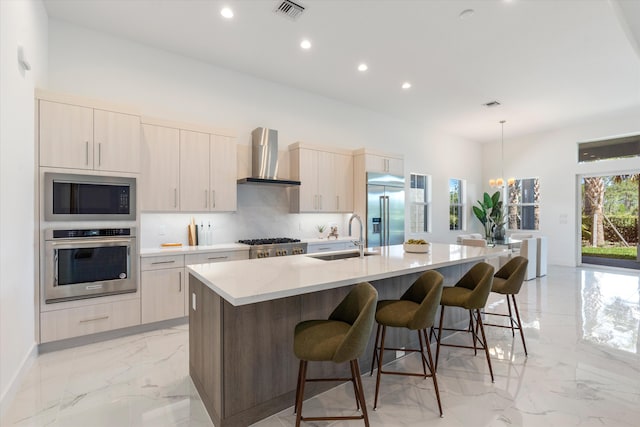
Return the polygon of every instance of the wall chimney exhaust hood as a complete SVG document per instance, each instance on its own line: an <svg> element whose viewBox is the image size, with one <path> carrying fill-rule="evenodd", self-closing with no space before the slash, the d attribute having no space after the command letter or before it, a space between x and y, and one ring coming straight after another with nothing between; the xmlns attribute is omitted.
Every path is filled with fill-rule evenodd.
<svg viewBox="0 0 640 427"><path fill-rule="evenodd" d="M278 135L277 130L259 127L252 131L252 176L237 180L238 184L255 184L285 186L300 186L300 181L277 179L278 163Z"/></svg>

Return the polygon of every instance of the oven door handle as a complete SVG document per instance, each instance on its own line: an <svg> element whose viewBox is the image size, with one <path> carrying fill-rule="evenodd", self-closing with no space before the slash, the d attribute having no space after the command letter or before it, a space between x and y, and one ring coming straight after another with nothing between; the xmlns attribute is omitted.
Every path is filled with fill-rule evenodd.
<svg viewBox="0 0 640 427"><path fill-rule="evenodd" d="M58 274L59 276L58 267L58 249L54 249L54 281L53 285L54 287L58 286Z"/></svg>

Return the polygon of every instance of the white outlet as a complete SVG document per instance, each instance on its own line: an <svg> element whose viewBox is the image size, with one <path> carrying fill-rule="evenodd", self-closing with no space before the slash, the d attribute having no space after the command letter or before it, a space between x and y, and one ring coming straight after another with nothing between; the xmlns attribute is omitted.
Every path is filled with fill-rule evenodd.
<svg viewBox="0 0 640 427"><path fill-rule="evenodd" d="M163 236L166 235L166 225L162 224L163 225L160 225L158 234L159 236Z"/></svg>

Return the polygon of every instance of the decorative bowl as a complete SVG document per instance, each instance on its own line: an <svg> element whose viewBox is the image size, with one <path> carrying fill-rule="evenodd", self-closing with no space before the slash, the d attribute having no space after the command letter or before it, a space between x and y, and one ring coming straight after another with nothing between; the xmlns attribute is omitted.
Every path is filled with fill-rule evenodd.
<svg viewBox="0 0 640 427"><path fill-rule="evenodd" d="M403 247L405 252L414 253L429 253L430 251L430 245L429 243L423 244L415 244L403 243Z"/></svg>

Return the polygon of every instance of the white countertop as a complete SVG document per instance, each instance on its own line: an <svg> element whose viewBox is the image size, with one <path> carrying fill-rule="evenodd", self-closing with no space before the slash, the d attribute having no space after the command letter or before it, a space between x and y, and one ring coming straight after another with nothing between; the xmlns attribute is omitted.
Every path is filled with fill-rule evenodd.
<svg viewBox="0 0 640 427"><path fill-rule="evenodd" d="M365 281L371 281L463 263L482 260L508 254L506 249L477 247L432 243L430 253L424 254L405 253L402 245L374 249L381 254L357 258L329 261L320 260L308 255L300 255L262 259L242 260L188 266L189 272L234 306L249 304L330 289Z"/></svg>
<svg viewBox="0 0 640 427"><path fill-rule="evenodd" d="M146 248L140 249L140 256L144 257L170 255L194 254L209 253L232 251L249 251L250 247L249 245L234 243L228 243L226 244L219 244L204 246L196 246L166 247Z"/></svg>
<svg viewBox="0 0 640 427"><path fill-rule="evenodd" d="M251 246L238 243L227 243L204 246L191 246L185 245L178 247L165 247L143 248L140 251L140 256L144 257L170 255L193 254L243 250L248 252ZM309 244L338 243L345 242L353 240L353 237L344 236L337 239L317 238L310 238L302 239L301 241Z"/></svg>

